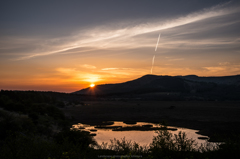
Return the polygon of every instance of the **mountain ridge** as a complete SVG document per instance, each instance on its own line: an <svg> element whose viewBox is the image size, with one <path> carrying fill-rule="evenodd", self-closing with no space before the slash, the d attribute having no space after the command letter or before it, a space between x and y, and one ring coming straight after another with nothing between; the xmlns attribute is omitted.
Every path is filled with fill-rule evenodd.
<svg viewBox="0 0 240 159"><path fill-rule="evenodd" d="M123 94L137 94L141 93L162 92L182 92L180 93L194 92L215 91L224 90L225 87L234 91L238 91L240 84L240 75L227 76L213 77L200 77L195 75L177 76L170 76L154 75L148 74L139 78L121 83L113 84L96 85L94 88L86 88L72 93L75 94L96 95L100 95Z"/></svg>

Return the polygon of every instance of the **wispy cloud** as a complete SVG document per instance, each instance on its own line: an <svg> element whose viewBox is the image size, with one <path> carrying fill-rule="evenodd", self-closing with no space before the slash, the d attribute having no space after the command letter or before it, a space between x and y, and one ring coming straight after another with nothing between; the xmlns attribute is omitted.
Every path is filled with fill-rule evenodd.
<svg viewBox="0 0 240 159"><path fill-rule="evenodd" d="M137 75L138 76L142 75L147 74L149 73L149 69L135 68L104 68L102 69L96 72L98 72L102 74L117 75L121 75L121 76L117 78L126 78L128 76L133 76Z"/></svg>
<svg viewBox="0 0 240 159"><path fill-rule="evenodd" d="M95 71L90 73L86 71L79 70L75 68L61 68L63 67L55 69L57 74L58 73L65 78L66 81L70 81L75 82L77 81L83 83L98 83L102 81L106 81L105 82L109 81L113 82L114 81L116 82L121 80L122 79L128 79L132 77L132 78L136 75L143 75L147 73L145 69L141 69L125 68L107 68L99 70L95 70ZM118 76L119 74L120 76L120 77Z"/></svg>
<svg viewBox="0 0 240 159"><path fill-rule="evenodd" d="M226 66L226 65L230 65L230 63L228 62L220 62L219 65Z"/></svg>
<svg viewBox="0 0 240 159"><path fill-rule="evenodd" d="M185 59L183 58L177 58L173 59L169 59L168 61L180 61Z"/></svg>
<svg viewBox="0 0 240 159"><path fill-rule="evenodd" d="M224 63L219 63L219 65L215 66L202 67L206 70L206 73L214 75L235 75L240 73L240 64L238 63L235 64L227 62L222 62Z"/></svg>
<svg viewBox="0 0 240 159"><path fill-rule="evenodd" d="M203 67L206 69L211 72L217 72L225 70L227 68L221 67Z"/></svg>
<svg viewBox="0 0 240 159"><path fill-rule="evenodd" d="M71 74L76 72L76 68L58 68L55 70L62 73Z"/></svg>
<svg viewBox="0 0 240 159"><path fill-rule="evenodd" d="M165 32L176 27L184 26L187 24L192 24L197 22L201 22L208 19L213 18L217 18L223 16L230 15L239 12L240 9L239 6L229 6L229 3L218 5L211 8L204 9L200 11L192 13L187 15L161 21L157 19L147 20L147 23L134 24L127 22L121 28L115 27L118 25L114 24L115 25L108 24L105 26L100 26L93 28L81 30L81 31L73 36L62 38L57 39L43 40L46 42L40 42L33 51L29 54L22 55L16 59L18 60L29 59L34 57L43 56L60 53L66 53L64 54L74 53L70 51L72 50L82 48L84 49L73 52L78 53L90 51L95 51L99 49L123 48L130 48L153 47L154 43L146 42L152 40L151 33L158 31L163 31L163 37ZM226 44L226 42L217 39L213 43L211 40L207 41L198 41L192 42L187 45L202 45L207 43L209 45L217 42ZM166 38L164 42L161 43L162 46L168 47L172 47L178 45L178 41L172 41ZM179 45L183 43L183 39L179 39ZM189 42L187 39L185 43Z"/></svg>
<svg viewBox="0 0 240 159"><path fill-rule="evenodd" d="M58 68L55 70L63 75L68 77L69 78L64 80L77 81L93 82L97 82L102 80L102 76L98 74L94 73L91 73L78 70L75 68Z"/></svg>
<svg viewBox="0 0 240 159"><path fill-rule="evenodd" d="M100 70L106 71L111 70L130 70L130 68L104 68Z"/></svg>
<svg viewBox="0 0 240 159"><path fill-rule="evenodd" d="M106 71L109 70L116 70L120 68L104 68L100 70Z"/></svg>
<svg viewBox="0 0 240 159"><path fill-rule="evenodd" d="M96 66L85 64L84 65L80 65L81 67L89 69L96 69Z"/></svg>

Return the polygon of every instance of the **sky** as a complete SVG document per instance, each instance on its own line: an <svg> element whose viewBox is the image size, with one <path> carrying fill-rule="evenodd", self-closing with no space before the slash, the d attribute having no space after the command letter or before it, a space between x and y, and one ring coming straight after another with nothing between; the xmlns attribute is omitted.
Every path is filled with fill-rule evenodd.
<svg viewBox="0 0 240 159"><path fill-rule="evenodd" d="M151 73L155 75L168 75L172 76L181 75L216 76L227 76L240 74L240 2L235 0L230 1L224 0L169 0L165 1L153 0L35 0L1 0L0 5L0 89L7 90L26 90L72 92L89 87L90 84L100 84L119 83L129 81ZM155 49L159 34L161 34L156 52ZM154 57L154 66L151 65Z"/></svg>

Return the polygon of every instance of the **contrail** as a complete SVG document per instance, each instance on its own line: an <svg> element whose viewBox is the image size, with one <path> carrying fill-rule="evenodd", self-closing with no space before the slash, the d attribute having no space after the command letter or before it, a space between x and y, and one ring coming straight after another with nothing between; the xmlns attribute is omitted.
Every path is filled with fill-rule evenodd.
<svg viewBox="0 0 240 159"><path fill-rule="evenodd" d="M158 45L161 33L160 32L158 39L155 49L156 52Z"/></svg>
<svg viewBox="0 0 240 159"><path fill-rule="evenodd" d="M152 74L153 67L154 63L155 55L154 55L152 60L152 64L151 73Z"/></svg>
<svg viewBox="0 0 240 159"><path fill-rule="evenodd" d="M161 33L160 32L158 39L155 49L155 53L157 50L157 49L160 37ZM151 73L152 75L152 72L154 64L155 55L154 55L152 60L152 64Z"/></svg>

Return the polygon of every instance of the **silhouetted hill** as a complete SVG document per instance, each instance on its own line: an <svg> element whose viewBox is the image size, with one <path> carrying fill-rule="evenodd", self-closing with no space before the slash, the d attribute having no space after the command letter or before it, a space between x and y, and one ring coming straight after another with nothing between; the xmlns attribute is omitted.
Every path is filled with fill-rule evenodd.
<svg viewBox="0 0 240 159"><path fill-rule="evenodd" d="M136 97L140 94L144 94L149 97L150 96L156 96L156 93L164 93L173 94L171 93L190 94L190 99L194 96L201 96L201 98L208 98L219 99L223 98L228 99L238 99L240 94L240 75L233 76L215 77L199 77L195 75L181 76L164 76L150 75L146 75L137 79L123 83L113 84L98 85L93 88L89 88L83 89L74 93L74 94L95 95L123 95L127 97L130 95ZM155 93L150 95L149 93Z"/></svg>
<svg viewBox="0 0 240 159"><path fill-rule="evenodd" d="M234 85L238 85L239 87L240 83L240 75L230 76L214 77L199 77L195 75L189 75L185 76L176 76L178 77L189 80L199 82L206 82L210 83L210 82L218 84Z"/></svg>

